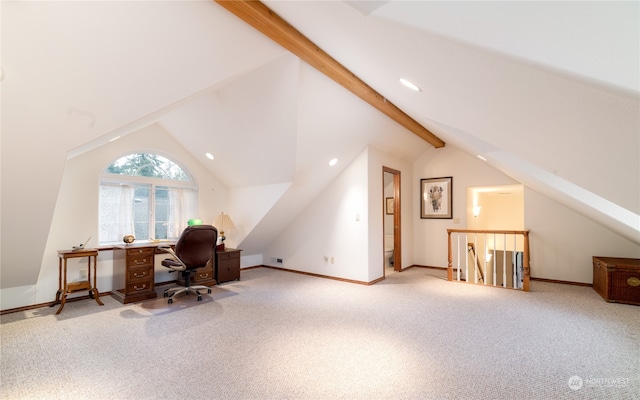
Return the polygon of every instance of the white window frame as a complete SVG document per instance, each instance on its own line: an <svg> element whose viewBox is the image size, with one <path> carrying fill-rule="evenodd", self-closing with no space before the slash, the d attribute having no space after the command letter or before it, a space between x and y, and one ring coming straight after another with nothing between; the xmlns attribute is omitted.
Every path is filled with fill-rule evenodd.
<svg viewBox="0 0 640 400"><path fill-rule="evenodd" d="M99 180L99 187L104 184L111 185L127 185L131 186L142 185L147 185L150 187L149 200L148 220L149 226L149 235L155 235L155 215L156 201L155 196L157 187L164 187L190 190L194 191L196 197L194 207L197 215L199 206L198 195L198 188L194 178L184 166L177 162L171 157L156 151L142 150L138 151L129 152L114 159L104 168ZM124 156L145 153L161 156L174 163L186 174L190 180L186 181L140 176L123 175L106 172L107 168L113 163ZM106 245L120 242L122 237L115 241L103 241L99 237L100 245ZM148 238L136 238L136 242L151 242L154 238L150 237ZM188 221L179 221L186 227ZM168 237L167 240L177 239L177 237ZM100 224L100 215L99 217L99 226ZM101 230L101 225L98 229ZM99 202L101 200L99 195ZM197 217L195 214L193 218Z"/></svg>

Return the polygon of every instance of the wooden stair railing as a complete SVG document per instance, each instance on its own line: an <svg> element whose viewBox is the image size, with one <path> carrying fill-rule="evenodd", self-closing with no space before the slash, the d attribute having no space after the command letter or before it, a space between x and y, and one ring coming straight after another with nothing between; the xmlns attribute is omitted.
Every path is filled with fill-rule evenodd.
<svg viewBox="0 0 640 400"><path fill-rule="evenodd" d="M514 256L514 287L526 291L530 291L530 260L529 237L529 230L478 230L456 229L447 229L448 237L448 258L447 279L453 282L453 265L452 234L466 235L463 243L467 243L467 251L462 253L468 258L471 250L476 261L474 267L478 269L481 279L483 285L488 285L496 286L496 254L502 252L503 266L503 279L502 283L503 287L507 287L506 278L506 255L507 251L514 253L522 253L522 273L521 277L517 275L517 257ZM480 260L476 253L476 243L467 241L466 238L468 234L480 235L484 235L485 250L486 249L487 235L493 235L493 278L492 283L487 282L489 279L482 268ZM513 247L509 250L507 250L507 235L513 235ZM496 235L503 235L503 248L499 249L497 244ZM517 236L522 236L522 241L521 252L516 247ZM460 260L458 257L458 279L460 279ZM519 282L516 286L515 275L521 280L521 288ZM458 251L460 247L460 237L458 237ZM469 277L465 276L466 281L469 282Z"/></svg>

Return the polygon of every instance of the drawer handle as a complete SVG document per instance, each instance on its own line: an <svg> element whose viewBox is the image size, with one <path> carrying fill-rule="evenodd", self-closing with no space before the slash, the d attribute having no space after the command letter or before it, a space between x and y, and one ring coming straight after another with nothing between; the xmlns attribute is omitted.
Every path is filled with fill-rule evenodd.
<svg viewBox="0 0 640 400"><path fill-rule="evenodd" d="M146 289L146 284L143 284L142 287L137 287L139 286L134 285L134 289L137 291L143 290Z"/></svg>
<svg viewBox="0 0 640 400"><path fill-rule="evenodd" d="M141 260L134 260L134 263L138 265L146 264L147 262L146 258Z"/></svg>
<svg viewBox="0 0 640 400"><path fill-rule="evenodd" d="M144 277L146 276L146 272L139 273L135 273L134 271L134 277L139 278Z"/></svg>
<svg viewBox="0 0 640 400"><path fill-rule="evenodd" d="M203 278L207 278L209 277L209 273L203 273L199 275L201 276L199 277Z"/></svg>
<svg viewBox="0 0 640 400"><path fill-rule="evenodd" d="M640 279L636 277L631 277L627 279L627 283L629 286L636 287L640 286Z"/></svg>

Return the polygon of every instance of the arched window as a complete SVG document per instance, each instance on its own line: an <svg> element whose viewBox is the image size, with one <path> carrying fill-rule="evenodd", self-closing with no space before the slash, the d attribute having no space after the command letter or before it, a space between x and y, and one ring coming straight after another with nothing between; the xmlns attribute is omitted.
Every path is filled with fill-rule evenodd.
<svg viewBox="0 0 640 400"><path fill-rule="evenodd" d="M147 152L139 152L120 157L108 166L101 176L99 195L99 243L104 244L121 242L124 235L133 234L137 240L153 240L176 239L187 225L187 220L198 217L198 192L194 181L187 172L176 163L161 155Z"/></svg>

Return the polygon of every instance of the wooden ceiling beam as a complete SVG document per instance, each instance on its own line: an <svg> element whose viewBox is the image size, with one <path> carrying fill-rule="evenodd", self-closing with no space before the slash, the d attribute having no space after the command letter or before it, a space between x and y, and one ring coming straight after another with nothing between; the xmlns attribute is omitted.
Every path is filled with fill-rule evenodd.
<svg viewBox="0 0 640 400"><path fill-rule="evenodd" d="M398 123L437 148L444 147L446 143L417 122L393 104L321 49L296 29L261 2L256 0L245 1L231 0L214 0L220 5L295 55L356 95Z"/></svg>

